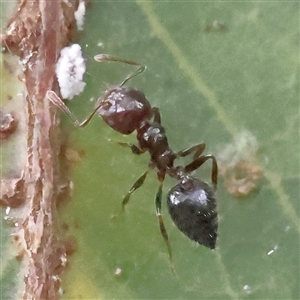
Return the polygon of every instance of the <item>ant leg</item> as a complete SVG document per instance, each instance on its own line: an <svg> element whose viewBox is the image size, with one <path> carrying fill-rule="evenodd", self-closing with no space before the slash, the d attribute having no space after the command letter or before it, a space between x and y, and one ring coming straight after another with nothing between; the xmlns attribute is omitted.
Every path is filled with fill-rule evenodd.
<svg viewBox="0 0 300 300"><path fill-rule="evenodd" d="M206 160L211 159L212 159L212 168L211 179L213 183L214 187L215 191L216 190L217 182L218 170L217 163L215 157L211 155L201 156L205 149L205 143L201 143L201 144L196 145L178 152L176 156L180 157L184 157L192 153L193 152L195 152L193 156L193 161L184 168L185 173L189 173L199 168Z"/></svg>
<svg viewBox="0 0 300 300"><path fill-rule="evenodd" d="M154 118L154 122L160 124L161 124L161 116L159 110L159 108L155 107L153 107L152 110Z"/></svg>
<svg viewBox="0 0 300 300"><path fill-rule="evenodd" d="M161 211L162 195L162 187L165 174L158 174L158 177L160 182L158 190L156 194L155 201L156 211L156 215L158 219L160 230L160 231L167 246L170 261L172 270L174 273L174 270L172 254L171 244L170 244L168 236L164 223Z"/></svg>
<svg viewBox="0 0 300 300"><path fill-rule="evenodd" d="M118 142L118 144L124 147L128 147L132 149L130 150L135 154L139 155L145 153L145 150L144 150L133 144L125 142Z"/></svg>
<svg viewBox="0 0 300 300"><path fill-rule="evenodd" d="M123 213L125 209L125 205L129 202L131 194L135 191L142 186L148 173L148 170L142 174L136 181L132 186L126 195L123 199L122 204L121 213ZM116 219L118 215L113 215L111 218L111 220L114 219Z"/></svg>
<svg viewBox="0 0 300 300"><path fill-rule="evenodd" d="M194 146L190 147L178 152L176 155L178 157L184 157L194 152L195 152L193 156L193 160L194 160L199 157L204 152L205 148L205 143L201 143Z"/></svg>
<svg viewBox="0 0 300 300"><path fill-rule="evenodd" d="M142 186L148 173L148 170L142 174L133 185L130 189L127 194L124 198L122 202L122 212L124 211L125 205L129 202L131 194L135 191Z"/></svg>
<svg viewBox="0 0 300 300"><path fill-rule="evenodd" d="M98 62L108 61L113 62L119 62L127 64L132 65L138 66L138 69L135 71L126 76L126 78L121 82L120 86L122 86L128 81L132 78L143 72L146 68L146 66L144 66L136 62L132 61L126 60L119 58L106 54L99 54L94 56L94 60Z"/></svg>
<svg viewBox="0 0 300 300"><path fill-rule="evenodd" d="M197 169L209 159L212 159L212 168L211 179L214 186L214 190L216 190L217 183L218 169L217 163L215 157L212 155L204 155L206 156L201 156L197 158L185 167L184 170L185 173L189 173Z"/></svg>
<svg viewBox="0 0 300 300"><path fill-rule="evenodd" d="M101 105L97 106L89 116L89 117L84 120L85 121L79 122L79 121L71 112L60 97L53 91L49 90L51 91L47 91L46 95L49 100L57 107L63 111L71 120L74 124L76 126L81 127L85 127L90 121L95 114L97 112ZM101 101L98 102L101 103Z"/></svg>

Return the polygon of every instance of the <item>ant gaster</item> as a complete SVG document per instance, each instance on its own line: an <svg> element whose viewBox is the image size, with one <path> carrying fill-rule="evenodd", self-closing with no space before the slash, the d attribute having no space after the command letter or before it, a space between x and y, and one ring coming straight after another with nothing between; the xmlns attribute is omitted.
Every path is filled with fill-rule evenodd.
<svg viewBox="0 0 300 300"><path fill-rule="evenodd" d="M164 128L161 123L161 117L159 109L150 105L143 92L123 85L133 77L144 71L146 67L135 62L121 59L105 54L100 54L93 57L97 62L110 61L123 63L138 66L137 70L131 73L118 85L109 87L99 99L94 110L87 119L80 123L63 102L53 91L48 91L47 96L52 103L64 111L76 125L81 127L86 126L97 112L109 126L116 131L127 135L136 130L138 144L120 143L122 146L129 147L134 154L141 154L148 151L150 155L149 168L156 168L159 185L155 200L156 211L161 233L167 246L171 263L172 259L171 247L162 216L161 208L162 196L162 185L166 174L178 180L178 184L171 188L167 196L167 206L172 219L176 226L187 236L192 240L214 250L217 236L217 219L216 202L214 194L217 184L217 175L218 171L216 159L211 155L202 155L206 145L202 143L174 153L169 146ZM212 159L212 168L211 177L213 188L190 174L209 159ZM129 201L131 194L143 184L149 170L146 170L133 185L124 198L122 204L122 210ZM184 166L175 166L174 161L179 157L183 157L193 154L192 162Z"/></svg>

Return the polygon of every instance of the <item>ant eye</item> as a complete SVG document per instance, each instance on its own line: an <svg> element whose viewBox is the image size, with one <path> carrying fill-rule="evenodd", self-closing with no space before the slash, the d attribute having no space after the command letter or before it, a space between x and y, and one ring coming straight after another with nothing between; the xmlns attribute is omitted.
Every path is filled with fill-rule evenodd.
<svg viewBox="0 0 300 300"><path fill-rule="evenodd" d="M214 250L217 236L217 222L216 201L212 189L205 183L193 177L183 178L180 183L175 186L168 192L167 203L170 215L176 226L186 235L191 239Z"/></svg>
<svg viewBox="0 0 300 300"><path fill-rule="evenodd" d="M109 110L112 105L109 101L102 101L101 104L101 109L105 110Z"/></svg>

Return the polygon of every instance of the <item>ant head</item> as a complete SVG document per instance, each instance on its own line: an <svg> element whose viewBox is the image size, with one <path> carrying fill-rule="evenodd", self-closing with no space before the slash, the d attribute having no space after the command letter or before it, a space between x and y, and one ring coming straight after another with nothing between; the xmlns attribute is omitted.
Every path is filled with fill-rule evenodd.
<svg viewBox="0 0 300 300"><path fill-rule="evenodd" d="M214 250L217 236L217 219L216 202L213 191L207 184L195 178L188 176L186 176L175 186L169 191L167 198L167 203L170 215L176 226L186 235L191 239L209 248Z"/></svg>
<svg viewBox="0 0 300 300"><path fill-rule="evenodd" d="M151 106L144 94L144 93L138 90L124 86L114 86L106 90L104 96L99 99L97 105L99 107L98 112L106 123L112 128L117 131L123 134L131 134L135 130L139 128L144 122L152 117L152 111Z"/></svg>

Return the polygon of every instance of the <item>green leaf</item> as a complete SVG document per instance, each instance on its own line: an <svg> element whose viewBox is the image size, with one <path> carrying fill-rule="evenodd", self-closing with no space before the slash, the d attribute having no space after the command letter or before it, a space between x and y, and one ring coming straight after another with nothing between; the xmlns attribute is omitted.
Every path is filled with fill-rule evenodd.
<svg viewBox="0 0 300 300"><path fill-rule="evenodd" d="M118 141L136 143L135 135L123 136L115 132L97 117L84 129L73 128L68 118L64 118L64 126L72 132L70 150L86 153L73 167L74 194L71 202L60 208L60 218L68 224L68 235L76 237L77 250L69 260L69 268L63 279L64 299L265 299L299 299L299 81L299 2L237 2L174 2L114 2L95 1L87 10L85 29L79 41L87 58L88 69L86 92L67 104L72 112L82 120L93 108L92 96L95 101L108 86L120 83L133 67L115 63L95 63L93 56L101 52L146 64L148 70L127 84L144 91L152 106L159 107L171 147L175 152L201 142L206 142L206 152L219 156L223 149L236 138L240 132L247 131L256 139L259 149L257 159L263 170L258 191L240 199L230 194L224 186L224 178L220 175L217 194L219 221L217 248L213 251L189 240L172 224L164 201L162 209L173 252L175 275L171 270L167 249L159 231L154 202L158 186L155 171L150 172L143 186L133 194L125 212L112 220L112 216L120 212L122 199L135 181L147 168L149 157L147 153L141 156L133 155L130 150L117 144ZM209 181L210 167L209 163L195 172L197 177ZM163 190L163 200L169 189L177 183L173 178L166 178ZM122 269L120 275L114 275L118 268Z"/></svg>

